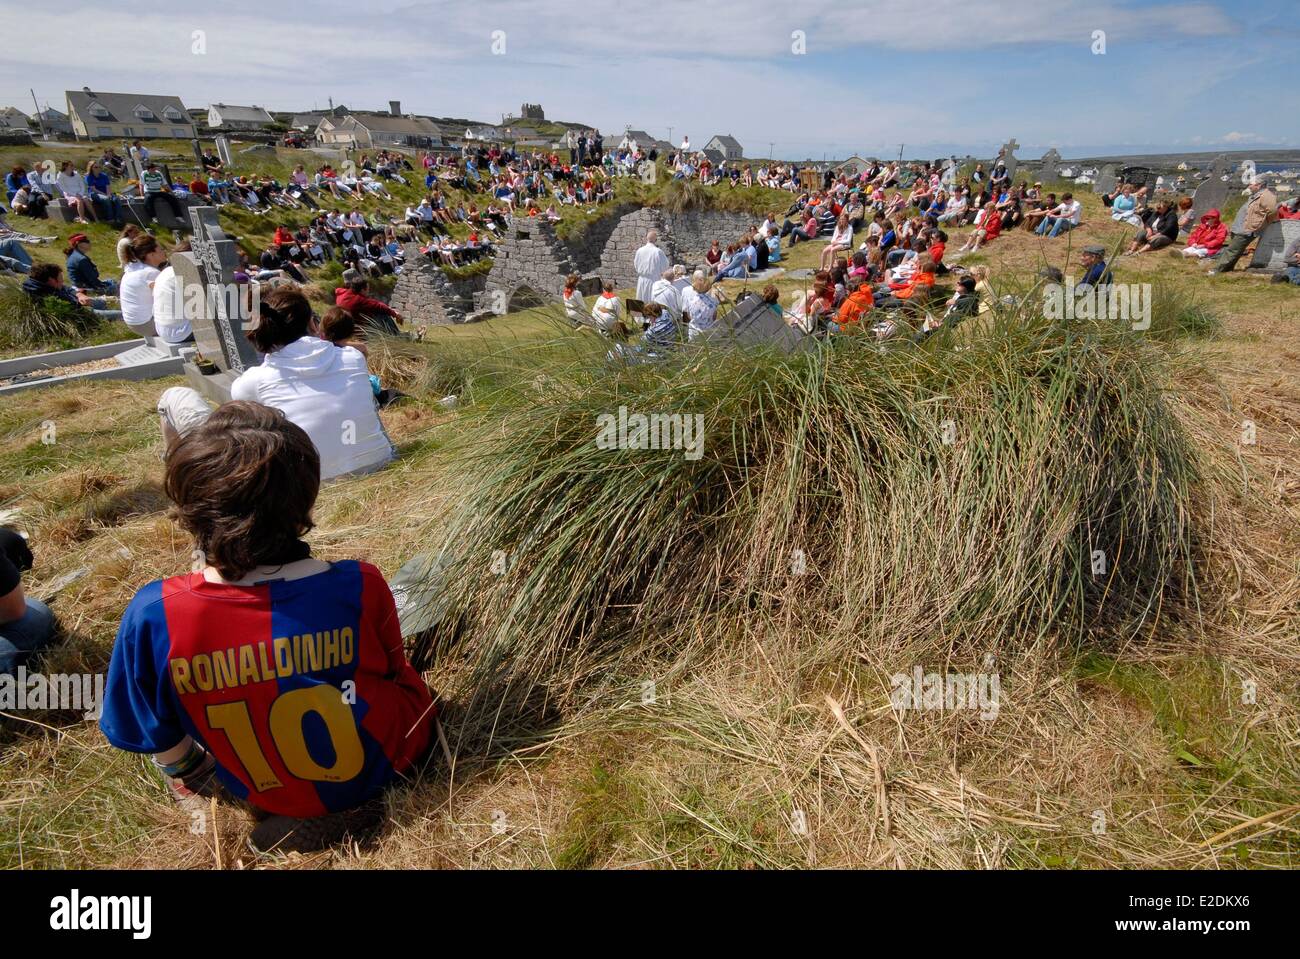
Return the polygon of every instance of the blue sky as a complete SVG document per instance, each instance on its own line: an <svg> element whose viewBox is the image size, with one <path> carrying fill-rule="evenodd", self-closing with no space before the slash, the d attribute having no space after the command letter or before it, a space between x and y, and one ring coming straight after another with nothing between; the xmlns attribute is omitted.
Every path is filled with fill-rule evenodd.
<svg viewBox="0 0 1300 959"><path fill-rule="evenodd" d="M263 0L171 1L164 16L141 17L139 3L65 1L58 22L76 24L87 42L70 44L61 30L33 30L23 43L8 43L0 67L0 103L32 112L30 86L41 103L64 109L63 90L88 86L111 91L177 93L192 108L217 100L291 110L326 104L328 96L355 108L378 109L399 98L405 111L497 121L524 101L541 102L550 118L588 122L610 132L630 125L676 141L686 132L699 145L716 133L732 133L754 157L774 150L785 157L897 154L901 142L907 155L985 154L1012 135L1020 140L1022 156L1037 156L1051 145L1068 155L1300 146L1300 119L1294 105L1300 68L1300 25L1296 0L921 0L802 0L781 5L710 0L659 0L642 8L623 0L325 0L311 4L266 4ZM6 23L30 23L30 6L0 0ZM1093 54L1094 31L1105 31L1105 53Z"/></svg>

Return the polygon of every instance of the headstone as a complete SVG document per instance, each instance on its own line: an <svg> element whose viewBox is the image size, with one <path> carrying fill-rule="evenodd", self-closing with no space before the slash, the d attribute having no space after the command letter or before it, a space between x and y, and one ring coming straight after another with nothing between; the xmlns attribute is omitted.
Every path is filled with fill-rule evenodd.
<svg viewBox="0 0 1300 959"><path fill-rule="evenodd" d="M223 135L218 135L215 139L218 156L223 165L228 166L232 165L232 157L229 140Z"/></svg>
<svg viewBox="0 0 1300 959"><path fill-rule="evenodd" d="M1230 228L1230 232L1234 233L1241 232L1247 213L1249 206L1249 200L1238 209Z"/></svg>
<svg viewBox="0 0 1300 959"><path fill-rule="evenodd" d="M143 174L143 168L137 158L128 152L125 158L125 170L127 178L140 182Z"/></svg>
<svg viewBox="0 0 1300 959"><path fill-rule="evenodd" d="M1137 189L1146 188L1148 198L1153 196L1156 190L1157 174L1149 168L1138 166L1130 166L1123 169L1120 182L1132 184Z"/></svg>
<svg viewBox="0 0 1300 959"><path fill-rule="evenodd" d="M1222 210L1227 201L1229 189L1228 184L1219 177L1213 175L1198 186L1193 196L1193 222L1199 221L1200 217L1211 209L1217 209Z"/></svg>
<svg viewBox="0 0 1300 959"><path fill-rule="evenodd" d="M190 141L192 148L200 173L204 168L204 157L201 143L197 138Z"/></svg>
<svg viewBox="0 0 1300 959"><path fill-rule="evenodd" d="M215 207L191 207L190 214L193 230L190 253L175 253L170 258L187 306L197 303L200 307L191 320L196 346L202 357L216 364L218 375L204 376L194 363L186 363L186 374L202 392L221 403L229 397L229 384L246 369L259 363L260 358L244 335L245 325L240 304L231 299L246 288L235 284L234 273L238 262L235 242L226 237L219 224Z"/></svg>
<svg viewBox="0 0 1300 959"><path fill-rule="evenodd" d="M1014 152L1020 145L1013 136L1003 146L993 164L995 167L998 160L1002 162L1006 169L1006 174L1009 181L1013 181L1018 167L1019 161Z"/></svg>
<svg viewBox="0 0 1300 959"><path fill-rule="evenodd" d="M127 350L116 355L115 360L122 366L129 366L166 359L172 355L169 351L148 345L142 345Z"/></svg>
<svg viewBox="0 0 1300 959"><path fill-rule="evenodd" d="M1255 162L1251 159L1243 160L1238 169L1239 179L1243 186L1248 185L1255 176L1257 172Z"/></svg>
<svg viewBox="0 0 1300 959"><path fill-rule="evenodd" d="M1280 271L1284 265L1283 255L1288 246L1300 236L1300 220L1278 220L1266 227L1259 241L1249 267L1264 269L1274 272Z"/></svg>
<svg viewBox="0 0 1300 959"><path fill-rule="evenodd" d="M1057 149L1053 148L1043 155L1039 176L1043 183L1052 182L1060 178L1060 165L1062 158Z"/></svg>
<svg viewBox="0 0 1300 959"><path fill-rule="evenodd" d="M732 341L741 346L772 346L784 352L791 352L808 348L812 342L811 338L790 326L782 317L777 314L757 295L743 295L734 308L722 318L721 325Z"/></svg>
<svg viewBox="0 0 1300 959"><path fill-rule="evenodd" d="M1118 185L1118 180L1116 164L1108 163L1103 166L1095 181L1093 189L1095 194L1109 194L1114 192Z"/></svg>
<svg viewBox="0 0 1300 959"><path fill-rule="evenodd" d="M958 164L954 155L948 160L944 166L941 181L945 191L950 193L957 187L958 173Z"/></svg>

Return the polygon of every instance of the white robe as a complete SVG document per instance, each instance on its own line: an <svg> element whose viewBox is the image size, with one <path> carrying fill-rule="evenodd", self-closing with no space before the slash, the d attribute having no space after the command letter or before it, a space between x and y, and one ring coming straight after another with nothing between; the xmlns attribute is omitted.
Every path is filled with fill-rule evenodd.
<svg viewBox="0 0 1300 959"><path fill-rule="evenodd" d="M651 301L661 305L675 318L680 318L681 308L678 290L671 281L660 278L654 282L651 292Z"/></svg>
<svg viewBox="0 0 1300 959"><path fill-rule="evenodd" d="M669 267L670 263L665 253L652 243L648 242L636 251L634 259L634 269L638 277L636 299L645 302L651 301L651 291L654 284Z"/></svg>

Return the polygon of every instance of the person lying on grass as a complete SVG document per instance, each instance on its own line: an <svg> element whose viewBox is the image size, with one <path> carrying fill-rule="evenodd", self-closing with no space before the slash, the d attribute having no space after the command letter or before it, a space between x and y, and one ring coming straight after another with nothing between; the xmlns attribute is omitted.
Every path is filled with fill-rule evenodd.
<svg viewBox="0 0 1300 959"><path fill-rule="evenodd" d="M197 571L150 583L138 591L123 615L110 663L100 727L114 747L151 756L176 800L195 806L192 797L230 795L260 818L249 842L260 852L316 850L375 828L382 817L382 791L423 759L431 741L434 708L429 690L405 657L395 602L381 572L370 564L349 560L330 563L314 558L302 537L313 527L312 512L320 485L320 459L307 433L276 410L250 401L226 403L168 450L164 488L175 505L174 516L196 543Z"/></svg>

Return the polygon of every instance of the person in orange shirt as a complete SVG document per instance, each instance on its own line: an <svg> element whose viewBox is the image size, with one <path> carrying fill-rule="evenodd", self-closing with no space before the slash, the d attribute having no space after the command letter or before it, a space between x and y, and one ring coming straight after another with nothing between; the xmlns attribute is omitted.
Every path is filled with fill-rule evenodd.
<svg viewBox="0 0 1300 959"><path fill-rule="evenodd" d="M905 306L911 301L920 299L917 294L920 289L924 288L928 294L935 284L934 266L928 253L917 255L915 270L910 278L904 283L890 282L889 292L875 304L883 309L899 308Z"/></svg>
<svg viewBox="0 0 1300 959"><path fill-rule="evenodd" d="M848 295L840 306L837 316L837 323L841 332L851 332L856 330L862 317L873 309L874 302L872 287L859 277L850 277L848 281Z"/></svg>

